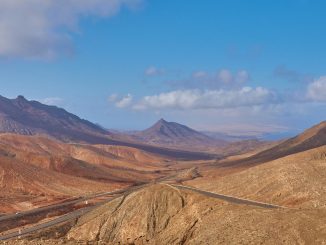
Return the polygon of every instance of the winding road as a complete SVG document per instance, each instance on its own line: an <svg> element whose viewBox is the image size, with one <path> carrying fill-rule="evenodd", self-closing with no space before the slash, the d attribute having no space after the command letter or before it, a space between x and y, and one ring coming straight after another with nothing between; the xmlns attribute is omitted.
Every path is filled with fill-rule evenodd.
<svg viewBox="0 0 326 245"><path fill-rule="evenodd" d="M79 203L91 200L99 197L111 195L121 194L130 189L131 188L128 188L124 190L119 190L111 192L106 192L90 195L88 196L75 198L74 200L68 201L63 202L38 208L31 210L26 211L12 214L4 215L0 217L0 222L2 222L8 220L15 219L27 216L28 215L35 215L41 213L41 212L52 211L55 209L61 208Z"/></svg>
<svg viewBox="0 0 326 245"><path fill-rule="evenodd" d="M60 217L44 223L38 224L32 227L22 229L0 236L0 241L3 241L15 238L19 238L26 235L60 224L69 221L73 220L103 204L111 201L114 199L123 195L127 195L135 191L145 187L147 184L139 186L127 188L119 191L103 193L87 197L72 201L70 202L78 202L88 200L95 197L104 196L109 194L112 195L117 195L102 202L90 207L86 207L78 210L73 211ZM202 190L189 186L173 184L164 184L173 188L181 189L195 192L209 197L218 199L226 201L234 204L255 206L256 207L271 209L282 208L288 208L283 206L251 200L212 192ZM2 222L11 218L17 218L18 215L23 217L24 213L13 215L8 215L4 217L1 217L0 222ZM24 212L26 213L36 212L40 209ZM52 208L57 205L51 205Z"/></svg>
<svg viewBox="0 0 326 245"><path fill-rule="evenodd" d="M173 185L169 185L175 187L175 188L188 190L193 191L206 196L226 201L231 203L238 204L247 205L265 208L269 209L278 208L282 208L284 209L289 207L287 207L273 204L256 201L237 197L221 194L216 193L202 190L192 187L188 186L171 184Z"/></svg>

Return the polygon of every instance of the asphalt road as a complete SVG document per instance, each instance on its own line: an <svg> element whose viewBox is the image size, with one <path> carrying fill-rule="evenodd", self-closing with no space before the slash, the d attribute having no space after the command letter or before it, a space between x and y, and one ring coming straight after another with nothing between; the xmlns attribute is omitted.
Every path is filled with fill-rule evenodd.
<svg viewBox="0 0 326 245"><path fill-rule="evenodd" d="M47 228L75 219L97 207L98 206L91 206L93 207L88 207L74 211L68 214L62 216L53 220L40 224L38 224L32 227L23 229L13 232L7 234L0 237L0 241L3 241L19 237Z"/></svg>
<svg viewBox="0 0 326 245"><path fill-rule="evenodd" d="M0 236L0 241L3 241L15 238L18 238L31 233L39 231L43 229L51 227L65 222L75 219L88 212L105 203L107 203L123 195L127 195L134 191L142 188L148 184L144 184L144 185L128 187L128 188L116 191L97 194L76 200L70 202L76 202L76 203L87 200L107 195L117 195L93 206L80 209L71 212L58 218L52 220L47 222L35 225L35 226L23 229ZM40 209L52 211L48 207L55 208L59 205L68 205L65 203L63 204L59 204L33 210L18 214L9 215L0 218L5 218L7 221L9 218L14 219L18 217L22 217L27 214L32 214L39 211Z"/></svg>
<svg viewBox="0 0 326 245"><path fill-rule="evenodd" d="M276 208L288 208L283 206L272 204L261 202L251 200L247 199L230 196L216 193L212 192L205 191L192 187L180 185L177 185L173 184L169 186L171 186L175 187L179 189L183 189L193 191L209 197L215 198L226 201L231 203L249 205L254 206L271 209Z"/></svg>
<svg viewBox="0 0 326 245"><path fill-rule="evenodd" d="M107 192L95 194L83 197L79 197L73 200L51 205L30 210L23 212L16 213L12 214L4 215L0 217L0 222L23 217L27 215L34 215L42 212L51 211L55 209L62 208L71 205L86 201L91 200L98 197L110 195L114 195L119 194L125 192L128 188L125 190L120 190L111 192Z"/></svg>

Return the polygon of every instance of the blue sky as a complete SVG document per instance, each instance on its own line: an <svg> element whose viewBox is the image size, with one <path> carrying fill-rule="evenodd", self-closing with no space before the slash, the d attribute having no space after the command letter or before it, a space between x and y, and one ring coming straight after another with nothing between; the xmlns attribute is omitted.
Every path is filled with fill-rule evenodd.
<svg viewBox="0 0 326 245"><path fill-rule="evenodd" d="M325 0L254 0L250 1L236 0L201 1L143 0L108 0L54 1L30 0L26 3L16 0L4 0L0 5L0 82L3 96L13 98L22 93L26 98L60 106L82 117L101 124L107 128L134 129L146 128L161 117L186 124L197 129L241 133L250 132L254 134L301 130L325 119L326 111L326 30Z"/></svg>

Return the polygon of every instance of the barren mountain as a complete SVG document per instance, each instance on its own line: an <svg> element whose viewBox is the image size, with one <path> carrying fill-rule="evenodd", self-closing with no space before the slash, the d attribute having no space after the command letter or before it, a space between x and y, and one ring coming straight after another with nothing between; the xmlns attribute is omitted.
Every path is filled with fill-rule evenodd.
<svg viewBox="0 0 326 245"><path fill-rule="evenodd" d="M174 147L186 149L207 149L207 147L213 148L226 145L226 141L214 139L204 134L194 130L186 126L179 124L175 122L168 122L163 119L161 119L151 127L143 131L139 132L133 135L137 139L147 143L157 145L169 147Z"/></svg>
<svg viewBox="0 0 326 245"><path fill-rule="evenodd" d="M46 134L57 138L66 140L71 139L82 140L86 140L98 135L104 135L109 133L97 125L96 125L86 120L84 120L62 109L55 106L50 106L42 104L36 101L28 101L23 96L19 96L15 99L10 99L0 96L0 132L5 132L29 135L38 134Z"/></svg>
<svg viewBox="0 0 326 245"><path fill-rule="evenodd" d="M220 176L221 169L213 167L210 169L202 172L203 178L199 178L188 182L187 184L195 186L199 188L224 194L247 198L259 201L273 203L292 207L317 208L322 208L326 209L326 146L322 146L310 150L297 153L248 168L240 169L232 173L225 176Z"/></svg>

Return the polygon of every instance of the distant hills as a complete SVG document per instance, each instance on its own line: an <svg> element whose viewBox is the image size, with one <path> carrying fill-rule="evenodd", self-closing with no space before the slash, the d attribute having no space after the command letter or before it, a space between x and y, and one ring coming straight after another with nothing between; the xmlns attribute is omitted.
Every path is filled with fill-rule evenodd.
<svg viewBox="0 0 326 245"><path fill-rule="evenodd" d="M12 133L24 135L36 135L40 134L45 135L67 142L83 142L91 144L104 144L125 146L132 147L156 154L174 158L185 159L207 159L218 158L222 155L228 155L239 154L248 150L258 149L262 144L260 141L250 140L230 144L225 140L212 137L181 124L175 122L171 122L161 119L149 128L142 131L128 133L120 133L108 131L97 125L55 106L45 105L36 101L30 101L21 96L14 99L10 99L0 96L0 133ZM326 144L326 121L324 121L301 134L282 142L282 143L261 152L248 159L251 164L255 162L274 159L302 151L318 147ZM214 154L197 153L201 151L211 152Z"/></svg>

